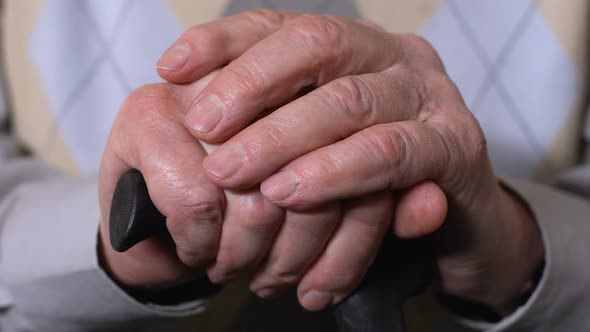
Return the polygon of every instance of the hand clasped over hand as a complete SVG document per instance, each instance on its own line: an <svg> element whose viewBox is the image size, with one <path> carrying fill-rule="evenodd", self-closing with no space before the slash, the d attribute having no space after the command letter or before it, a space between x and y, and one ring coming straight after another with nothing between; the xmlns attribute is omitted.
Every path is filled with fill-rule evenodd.
<svg viewBox="0 0 590 332"><path fill-rule="evenodd" d="M121 256L105 251L113 273L124 282L144 285L171 281L207 266L211 280L224 281L243 271L256 270L250 287L262 297L270 297L288 285L299 283L298 293L304 308L315 310L343 300L361 280L391 224L397 236L412 238L438 231L436 238L439 291L488 304L501 311L511 307L544 255L535 221L520 203L500 188L491 168L482 131L447 74L434 49L419 36L387 33L373 24L344 18L257 10L229 17L189 29L158 62L160 76L178 85L162 84L145 87L134 93L123 106L113 128L102 163L100 183L102 212L108 211L115 181L127 168L138 168L143 172L155 205L165 215L176 249L161 241L147 241ZM221 144L217 149L196 140ZM107 223L103 221L101 234L107 234ZM219 73L201 77L221 66Z"/></svg>

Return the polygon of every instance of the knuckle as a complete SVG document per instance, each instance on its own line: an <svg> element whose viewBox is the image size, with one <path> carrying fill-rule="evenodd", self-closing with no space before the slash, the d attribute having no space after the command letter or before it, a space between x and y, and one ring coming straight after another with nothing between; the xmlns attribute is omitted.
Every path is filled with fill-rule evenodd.
<svg viewBox="0 0 590 332"><path fill-rule="evenodd" d="M164 84L152 84L150 85L146 85L137 89L130 94L121 107L120 114L125 117L125 120L134 121L140 121L155 118L160 118L164 113L163 101L168 100L171 92L169 87Z"/></svg>
<svg viewBox="0 0 590 332"><path fill-rule="evenodd" d="M288 141L294 125L292 121L273 116L271 115L255 124L257 135L245 138L242 143L243 149L246 156L246 160L258 161L268 156L264 154L268 151L284 151L289 149Z"/></svg>
<svg viewBox="0 0 590 332"><path fill-rule="evenodd" d="M203 267L207 265L215 259L214 253L216 248L211 245L203 245L197 246L185 247L177 246L177 255L181 262L186 265L192 268L198 268Z"/></svg>
<svg viewBox="0 0 590 332"><path fill-rule="evenodd" d="M214 29L205 24L201 25L197 25L190 28L180 39L199 47L193 48L193 52L198 52L200 57L208 56L212 56L219 53L227 43L229 38L227 30L223 29Z"/></svg>
<svg viewBox="0 0 590 332"><path fill-rule="evenodd" d="M285 145L287 144L287 139L292 131L293 124L289 121L275 116L271 116L260 122L261 130L264 134L264 138L267 144L269 144L277 151L289 148Z"/></svg>
<svg viewBox="0 0 590 332"><path fill-rule="evenodd" d="M428 76L427 87L428 91L436 91L437 94L443 96L448 96L450 101L461 104L463 103L460 91L456 84L446 73L442 72L437 72L439 73L434 73Z"/></svg>
<svg viewBox="0 0 590 332"><path fill-rule="evenodd" d="M463 149L467 153L466 157L468 165L473 165L487 159L488 152L487 151L487 141L482 129L477 120L470 112L466 112L466 116L462 117L462 120L456 122L459 127L458 131L452 130L460 135L459 140L463 142L469 142L469 148Z"/></svg>
<svg viewBox="0 0 590 332"><path fill-rule="evenodd" d="M436 161L430 165L435 172L439 174L450 165L462 165L464 161L464 155L456 153L460 150L461 141L451 130L449 127L434 124L429 126L435 129L432 133L439 135L436 138L440 145ZM459 172L449 172L449 174L454 175L463 176L463 174L456 174ZM448 182L452 183L456 183L455 179L447 179Z"/></svg>
<svg viewBox="0 0 590 332"><path fill-rule="evenodd" d="M343 114L356 122L369 123L373 120L375 113L374 111L375 97L374 93L367 81L357 76L348 76L336 80L328 84L325 89L324 96L321 98L333 104L331 105Z"/></svg>
<svg viewBox="0 0 590 332"><path fill-rule="evenodd" d="M180 107L175 107L177 102L174 97L174 92L172 87L164 84L150 84L142 87L132 92L124 102L119 110L111 131L111 136L116 136L119 144L127 145L137 143L144 139L147 132L153 138L182 123L182 115L180 112ZM145 144L139 144L138 152L144 157L149 152Z"/></svg>
<svg viewBox="0 0 590 332"><path fill-rule="evenodd" d="M455 114L463 108L465 108L462 96L455 82L444 72L439 72L428 75L428 78L420 83L414 83L413 88L414 95L418 96L420 113L418 117L418 121L427 122L428 118L434 115L448 116L450 114ZM413 81L417 82L418 80Z"/></svg>
<svg viewBox="0 0 590 332"><path fill-rule="evenodd" d="M432 77L429 81L429 90L436 91L442 96L437 99L429 98L428 102L424 104L424 109L426 114L432 114L436 113L448 125L444 126L435 126L441 136L440 140L444 145L447 157L445 158L447 162L459 163L461 165L475 165L487 159L487 141L483 131L477 119L469 110L465 104L458 88L451 78L447 74L441 73ZM461 154L456 152L461 150Z"/></svg>
<svg viewBox="0 0 590 332"><path fill-rule="evenodd" d="M312 48L317 48L318 45L329 45L333 47L341 44L345 34L343 26L336 18L323 15L305 14L297 17L290 21L290 23L288 27L293 39L301 42Z"/></svg>
<svg viewBox="0 0 590 332"><path fill-rule="evenodd" d="M317 174L320 178L323 174L330 174L331 172L340 173L345 167L343 161L331 154L323 152L318 152L317 166L318 164L317 172L319 173ZM299 189L300 191L309 190L314 188L307 188L312 184L305 183L301 183L299 186L304 188Z"/></svg>
<svg viewBox="0 0 590 332"><path fill-rule="evenodd" d="M440 154L437 162L433 165L445 183L452 183L461 186L469 186L467 179L462 172L445 172L444 170L449 168L449 165L453 165L451 169L483 170L487 169L486 164L489 162L487 148L487 142L484 134L475 117L466 110L464 114L453 115L452 120L446 125L432 125L440 137L437 140L441 143Z"/></svg>
<svg viewBox="0 0 590 332"><path fill-rule="evenodd" d="M410 142L408 142L408 135L404 135L403 130L403 126L399 126L400 130L393 130L383 125L376 125L373 130L365 131L361 132L365 143L363 145L367 154L381 163L386 165L391 172L395 172L404 162L407 158Z"/></svg>
<svg viewBox="0 0 590 332"><path fill-rule="evenodd" d="M215 260L219 247L217 238L206 239L192 238L190 236L183 233L177 233L174 237L176 248L177 257L187 266L195 268L199 268L208 265ZM170 234L173 234L172 229Z"/></svg>
<svg viewBox="0 0 590 332"><path fill-rule="evenodd" d="M415 34L406 34L408 35L404 35L405 40L411 48L417 51L428 52L434 51L434 49L430 43L423 37L419 35Z"/></svg>
<svg viewBox="0 0 590 332"><path fill-rule="evenodd" d="M241 200L240 215L240 222L241 226L248 231L257 232L266 232L270 229L274 229L280 221L283 214L281 209L276 208L274 205L268 203L264 197L264 196L258 194L256 195L251 195Z"/></svg>
<svg viewBox="0 0 590 332"><path fill-rule="evenodd" d="M295 172L297 179L297 191L289 199L291 207L298 208L307 208L312 207L317 208L319 202L314 198L310 198L315 191L322 189L323 182L313 181L317 179L322 179L333 174L342 174L349 167L346 155L332 153L320 149L314 152L313 160L308 161L295 167L291 171ZM341 211L339 205L337 209L331 209L323 216L330 220L337 217Z"/></svg>
<svg viewBox="0 0 590 332"><path fill-rule="evenodd" d="M431 94L431 91L438 91L436 90L431 90L429 86L423 81L425 81L416 71L411 68L400 66L389 71L389 78L392 84L392 90L400 92L400 96L410 112L414 114L418 113L418 118L430 115L430 113L424 114L426 109L425 106L430 102L434 105Z"/></svg>
<svg viewBox="0 0 590 332"><path fill-rule="evenodd" d="M183 228L188 226L187 223L196 223L208 225L214 225L217 227L221 227L223 204L222 200L215 194L210 193L203 190L191 188L181 185L177 185L173 190L179 194L167 198L166 205L176 207L166 216L175 221L169 226L181 233Z"/></svg>
<svg viewBox="0 0 590 332"><path fill-rule="evenodd" d="M229 65L224 69L231 83L226 85L227 86L233 87L235 93L239 96L245 95L249 97L264 97L260 94L264 92L264 88L266 85L266 80L263 71L256 62L251 61L246 64L239 62L235 62Z"/></svg>
<svg viewBox="0 0 590 332"><path fill-rule="evenodd" d="M429 41L422 37L416 34L408 34L402 36L402 39L405 44L405 49L409 51L409 56L405 57L408 59L411 59L421 66L428 65L428 64L432 66L436 69L440 71L444 71L444 65L438 53Z"/></svg>
<svg viewBox="0 0 590 332"><path fill-rule="evenodd" d="M199 221L208 221L214 224L220 224L222 203L217 200L203 199L203 193L195 190L189 190L187 195L183 198L183 202L179 202L178 209L186 211L184 212L193 218L196 216Z"/></svg>
<svg viewBox="0 0 590 332"><path fill-rule="evenodd" d="M271 284L276 287L277 286L285 286L292 285L298 282L301 278L302 272L279 262L271 265L267 273Z"/></svg>

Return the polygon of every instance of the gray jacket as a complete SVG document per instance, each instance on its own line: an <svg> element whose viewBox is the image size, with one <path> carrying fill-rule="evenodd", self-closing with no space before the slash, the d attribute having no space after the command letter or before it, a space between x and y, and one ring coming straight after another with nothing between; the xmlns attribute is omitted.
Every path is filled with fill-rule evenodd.
<svg viewBox="0 0 590 332"><path fill-rule="evenodd" d="M187 331L197 329L191 321L192 317L206 309L206 300L202 299L172 307L164 307L139 303L120 290L102 270L98 263L96 246L99 212L95 178L67 178L33 158L21 156L8 135L0 139L2 166L0 170L0 331L129 331L132 327L138 331ZM590 219L590 203L583 198L525 181L509 180L509 184L525 198L534 212L542 232L546 250L546 267L539 285L525 305L497 324L463 323L478 330L493 331L584 331L590 329L590 320L587 315L587 309L590 305ZM590 167L583 167L567 174L562 182L565 187L589 190L590 186Z"/></svg>

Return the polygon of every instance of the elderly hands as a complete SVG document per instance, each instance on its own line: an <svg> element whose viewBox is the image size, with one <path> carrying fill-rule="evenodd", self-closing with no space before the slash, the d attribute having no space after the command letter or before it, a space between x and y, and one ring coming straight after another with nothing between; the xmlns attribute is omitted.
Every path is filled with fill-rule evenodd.
<svg viewBox="0 0 590 332"><path fill-rule="evenodd" d="M500 188L489 163L483 133L447 74L434 49L420 37L387 33L373 24L338 17L296 14L259 9L189 29L159 61L159 73L164 79L180 85L160 84L139 89L124 104L114 126L105 151L100 176L100 194L103 216L107 216L114 186L119 176L129 168L141 169L155 204L164 215L175 246L161 240L148 240L122 255L104 249L108 264L117 278L127 284L150 285L175 281L207 266L209 278L219 283L251 269L255 272L250 288L261 296L269 298L286 286L299 282L298 295L303 306L313 311L343 300L359 283L391 225L397 236L409 238L434 233L438 272L437 287L441 292L487 304L500 311L510 310L543 258L543 249L535 222L522 204ZM101 235L107 244L108 224L103 218ZM214 147L198 141L221 144L214 152ZM221 66L219 73L201 77Z"/></svg>

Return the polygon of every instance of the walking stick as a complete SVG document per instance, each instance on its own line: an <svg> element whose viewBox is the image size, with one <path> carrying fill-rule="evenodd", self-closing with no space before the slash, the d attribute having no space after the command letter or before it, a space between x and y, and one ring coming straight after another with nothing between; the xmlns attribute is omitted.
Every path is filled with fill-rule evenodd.
<svg viewBox="0 0 590 332"><path fill-rule="evenodd" d="M340 332L400 332L405 331L403 315L403 304L406 298L419 292L428 285L432 271L432 259L429 254L428 245L421 240L404 241L387 236L374 262L361 284L350 297L333 309L337 324ZM156 209L148 193L144 178L138 170L130 170L119 179L114 194L110 214L110 234L111 244L115 250L123 252L140 242L150 237L166 233L165 217Z"/></svg>

